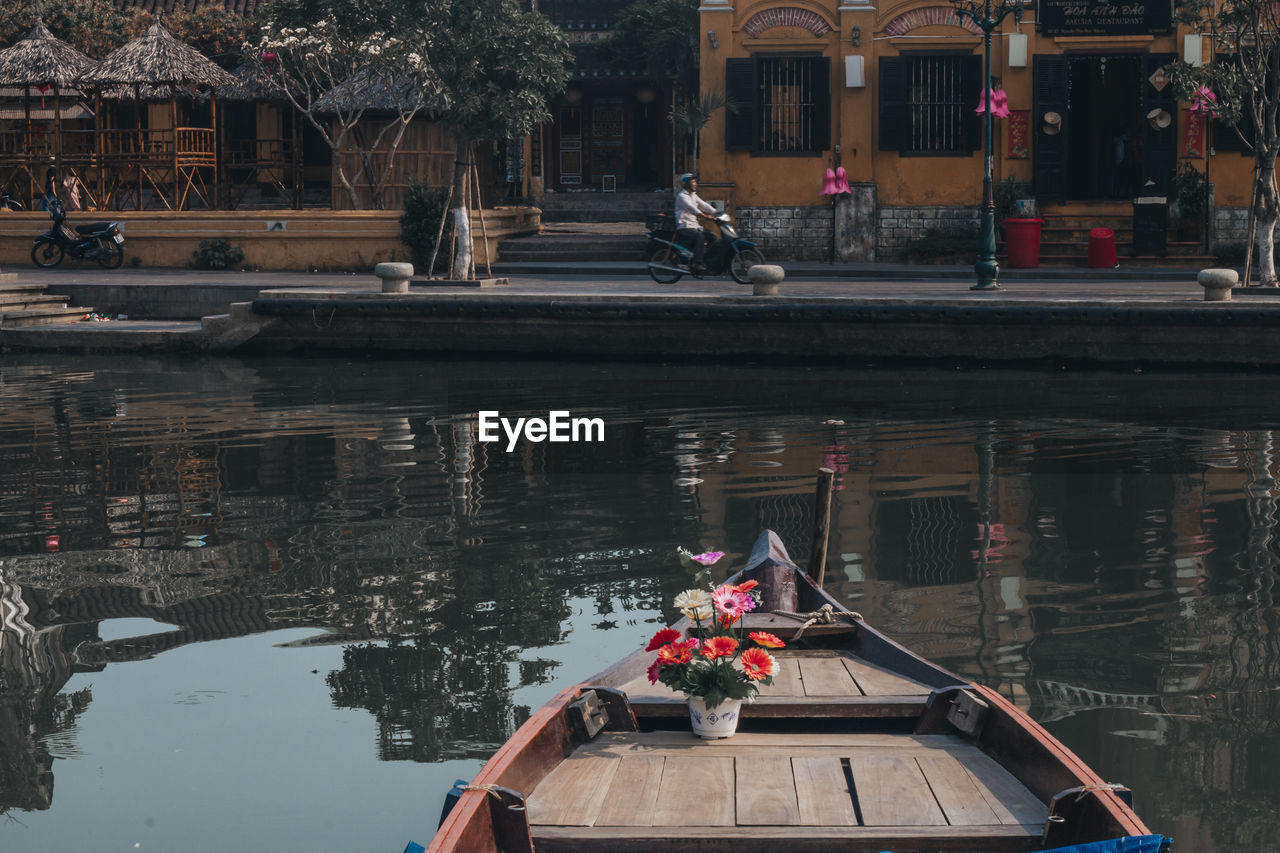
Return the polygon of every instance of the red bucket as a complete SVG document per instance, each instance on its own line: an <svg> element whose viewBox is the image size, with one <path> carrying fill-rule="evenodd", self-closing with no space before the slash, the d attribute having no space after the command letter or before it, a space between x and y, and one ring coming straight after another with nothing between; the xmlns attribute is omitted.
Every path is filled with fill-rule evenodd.
<svg viewBox="0 0 1280 853"><path fill-rule="evenodd" d="M1114 234L1111 228L1099 227L1091 230L1089 234L1088 251L1088 265L1092 268L1116 268L1118 264Z"/></svg>
<svg viewBox="0 0 1280 853"><path fill-rule="evenodd" d="M1004 224L1009 266L1013 268L1036 268L1039 264L1041 229L1044 220L1036 218L1006 218Z"/></svg>

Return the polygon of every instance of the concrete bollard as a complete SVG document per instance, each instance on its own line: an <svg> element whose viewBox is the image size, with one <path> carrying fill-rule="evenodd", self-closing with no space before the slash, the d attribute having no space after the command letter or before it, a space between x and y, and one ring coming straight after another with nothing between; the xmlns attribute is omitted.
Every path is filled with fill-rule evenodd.
<svg viewBox="0 0 1280 853"><path fill-rule="evenodd" d="M779 283L783 281L785 273L782 267L777 265L759 264L748 268L748 276L753 286L753 296L776 296L779 292Z"/></svg>
<svg viewBox="0 0 1280 853"><path fill-rule="evenodd" d="M414 268L411 263L399 262L385 262L376 264L374 272L382 281L382 293L408 293L410 280L414 274Z"/></svg>
<svg viewBox="0 0 1280 853"><path fill-rule="evenodd" d="M1208 268L1200 271L1197 276L1197 281L1204 289L1204 301L1230 301L1232 288L1239 282L1238 274L1234 269L1218 268Z"/></svg>

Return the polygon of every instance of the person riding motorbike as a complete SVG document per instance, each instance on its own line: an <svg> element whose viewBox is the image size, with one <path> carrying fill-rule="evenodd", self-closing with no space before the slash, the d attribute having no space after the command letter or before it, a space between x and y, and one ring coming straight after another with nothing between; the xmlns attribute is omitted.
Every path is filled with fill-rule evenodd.
<svg viewBox="0 0 1280 853"><path fill-rule="evenodd" d="M701 199L697 194L697 178L688 172L679 177L682 189L677 195L675 201L676 240L692 249L694 256L690 268L696 274L704 274L707 270L704 260L706 245L706 238L699 220L700 216L713 217L717 214L716 208Z"/></svg>

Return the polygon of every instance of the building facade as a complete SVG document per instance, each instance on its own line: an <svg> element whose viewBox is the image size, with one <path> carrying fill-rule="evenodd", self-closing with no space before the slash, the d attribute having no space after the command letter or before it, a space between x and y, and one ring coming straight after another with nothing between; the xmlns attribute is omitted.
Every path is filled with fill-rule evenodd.
<svg viewBox="0 0 1280 853"><path fill-rule="evenodd" d="M983 173L983 143L978 108L983 87L983 37L977 25L958 17L953 4L931 0L701 0L701 89L722 91L740 108L711 123L703 135L702 196L725 201L746 231L764 242L771 258L842 261L901 260L911 238L977 223ZM1217 128L1176 100L1163 67L1177 57L1209 59L1210 41L1190 34L1173 19L1172 4L1081 4L1058 0L1028 2L1020 23L1011 14L993 35L992 78L1006 96L1011 115L994 123L993 178L1015 180L1020 196L1036 199L1039 211L1128 203L1138 195L1167 196L1180 163L1209 173L1216 192L1217 239L1243 239L1252 162L1230 129ZM850 192L822 196L824 171L844 167Z"/></svg>

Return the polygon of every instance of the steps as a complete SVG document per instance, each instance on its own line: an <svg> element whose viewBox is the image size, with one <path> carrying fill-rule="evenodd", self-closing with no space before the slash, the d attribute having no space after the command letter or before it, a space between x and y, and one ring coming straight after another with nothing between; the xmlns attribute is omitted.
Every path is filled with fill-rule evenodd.
<svg viewBox="0 0 1280 853"><path fill-rule="evenodd" d="M93 308L67 306L68 296L46 294L46 285L18 283L16 274L2 274L0 281L0 328L16 328L73 323L81 321Z"/></svg>
<svg viewBox="0 0 1280 853"><path fill-rule="evenodd" d="M1203 254L1202 243L1177 241L1175 229L1167 229L1166 255L1136 255L1133 248L1133 206L1126 202L1070 202L1072 203L1043 205L1038 215L1044 222L1041 231L1040 264L1044 266L1088 266L1088 234L1094 228L1110 228L1115 235L1117 259L1122 266L1187 268L1213 266L1217 258Z"/></svg>
<svg viewBox="0 0 1280 853"><path fill-rule="evenodd" d="M648 216L660 212L671 213L674 205L673 196L670 190L644 192L626 191L604 193L592 191L576 192L547 192L538 202L543 222L575 222L628 221L643 223Z"/></svg>
<svg viewBox="0 0 1280 853"><path fill-rule="evenodd" d="M551 223L539 235L510 238L499 243L498 256L500 263L556 262L562 263L604 261L643 263L648 258L648 241L643 224L638 222L596 222L588 223Z"/></svg>

